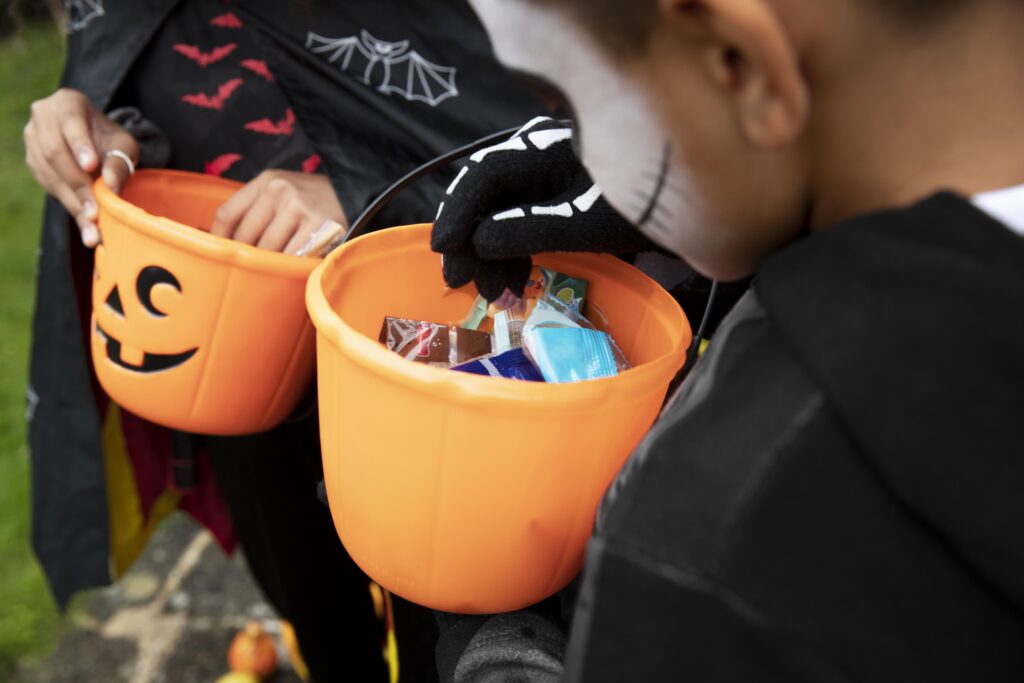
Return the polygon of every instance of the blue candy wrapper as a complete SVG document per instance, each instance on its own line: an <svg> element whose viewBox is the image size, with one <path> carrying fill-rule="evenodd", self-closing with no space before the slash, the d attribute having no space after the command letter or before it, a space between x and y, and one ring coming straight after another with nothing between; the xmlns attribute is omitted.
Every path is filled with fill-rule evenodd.
<svg viewBox="0 0 1024 683"><path fill-rule="evenodd" d="M507 352L474 360L452 368L456 371L488 376L530 381L545 381L542 375L526 356L521 348L515 348Z"/></svg>
<svg viewBox="0 0 1024 683"><path fill-rule="evenodd" d="M579 327L554 327L538 326L527 331L527 345L544 379L551 383L569 383L614 376L618 374L616 359L608 335L600 331Z"/></svg>

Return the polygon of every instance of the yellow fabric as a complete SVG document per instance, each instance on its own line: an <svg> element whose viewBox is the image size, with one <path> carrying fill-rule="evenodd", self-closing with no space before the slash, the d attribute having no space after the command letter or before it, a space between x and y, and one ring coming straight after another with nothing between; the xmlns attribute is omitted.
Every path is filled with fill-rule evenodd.
<svg viewBox="0 0 1024 683"><path fill-rule="evenodd" d="M388 667L390 683L398 683L399 679L399 662L398 647L393 612L391 594L386 591L383 592L387 615L386 621L387 629L386 640L384 645L383 654Z"/></svg>
<svg viewBox="0 0 1024 683"><path fill-rule="evenodd" d="M391 683L398 683L399 679L398 645L395 632L393 629L388 631L384 654L388 666Z"/></svg>
<svg viewBox="0 0 1024 683"><path fill-rule="evenodd" d="M111 571L114 578L119 578L141 554L159 522L178 508L179 496L166 490L154 503L147 517L142 511L135 480L135 476L123 432L120 409L111 403L105 418L102 434L102 448L104 460L109 521L110 561Z"/></svg>
<svg viewBox="0 0 1024 683"><path fill-rule="evenodd" d="M281 630L282 640L288 653L288 657L293 670L302 681L308 683L310 680L310 673L302 655L294 629L290 622L281 620Z"/></svg>

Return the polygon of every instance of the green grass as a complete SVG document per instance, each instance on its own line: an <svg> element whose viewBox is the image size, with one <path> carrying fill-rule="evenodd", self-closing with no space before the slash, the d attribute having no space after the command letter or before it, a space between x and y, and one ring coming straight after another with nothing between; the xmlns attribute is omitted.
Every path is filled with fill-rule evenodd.
<svg viewBox="0 0 1024 683"><path fill-rule="evenodd" d="M29 466L25 435L25 391L34 289L35 257L39 233L43 195L25 169L22 129L28 119L30 102L55 90L63 60L63 38L52 25L27 26L14 36L0 42L0 681L17 659L45 654L54 644L59 619L29 546Z"/></svg>

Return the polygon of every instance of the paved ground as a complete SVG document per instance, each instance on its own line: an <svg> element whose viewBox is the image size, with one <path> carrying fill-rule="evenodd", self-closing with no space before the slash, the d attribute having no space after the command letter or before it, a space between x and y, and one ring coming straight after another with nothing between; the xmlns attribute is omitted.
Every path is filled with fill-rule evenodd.
<svg viewBox="0 0 1024 683"><path fill-rule="evenodd" d="M212 683L227 671L226 652L233 636L251 619L261 620L269 633L279 632L279 623L251 580L241 557L226 558L211 537L182 514L165 521L144 555L117 585L83 594L75 600L68 614L66 629L54 654L44 662L16 671L10 683ZM287 666L285 653L279 649L280 660L286 665L270 683L298 683L299 679Z"/></svg>

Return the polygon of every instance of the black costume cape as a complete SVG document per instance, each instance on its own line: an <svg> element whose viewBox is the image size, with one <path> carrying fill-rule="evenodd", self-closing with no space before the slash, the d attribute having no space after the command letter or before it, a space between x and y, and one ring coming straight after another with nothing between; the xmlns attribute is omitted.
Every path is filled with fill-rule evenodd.
<svg viewBox="0 0 1024 683"><path fill-rule="evenodd" d="M321 158L342 203L351 218L394 179L424 161L485 134L522 123L538 113L535 99L510 84L510 77L497 65L482 27L466 3L427 0L281 3L268 0L250 0L229 5L254 28L271 70ZM62 606L76 589L107 584L112 578L110 515L114 501L107 501L101 409L106 402L94 381L83 335L88 318L91 253L81 248L74 225L53 199L47 201L42 232L29 393L33 499L33 544L57 600ZM72 19L62 85L83 91L101 111L109 108L129 70L179 0L112 0L83 4ZM378 219L378 225L431 221L448 178L443 174L426 180L393 203ZM337 48L318 50L333 42Z"/></svg>
<svg viewBox="0 0 1024 683"><path fill-rule="evenodd" d="M726 321L677 401L632 458L606 499L589 552L566 662L566 680L592 682L674 680L702 681L1018 681L1024 679L1024 502L1024 239L959 197L942 193L911 208L861 217L807 238L768 259L749 294Z"/></svg>

